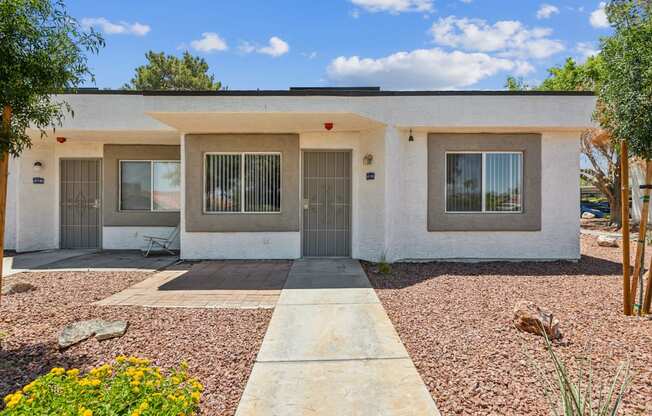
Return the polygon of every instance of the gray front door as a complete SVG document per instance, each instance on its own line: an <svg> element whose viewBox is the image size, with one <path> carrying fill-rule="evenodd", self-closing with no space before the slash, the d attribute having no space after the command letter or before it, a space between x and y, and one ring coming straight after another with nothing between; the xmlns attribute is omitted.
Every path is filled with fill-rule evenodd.
<svg viewBox="0 0 652 416"><path fill-rule="evenodd" d="M74 249L85 248L100 248L101 187L101 161L97 159L61 159L60 164L60 248Z"/></svg>
<svg viewBox="0 0 652 416"><path fill-rule="evenodd" d="M303 151L303 219L302 252L304 257L351 257L351 153L347 151Z"/></svg>

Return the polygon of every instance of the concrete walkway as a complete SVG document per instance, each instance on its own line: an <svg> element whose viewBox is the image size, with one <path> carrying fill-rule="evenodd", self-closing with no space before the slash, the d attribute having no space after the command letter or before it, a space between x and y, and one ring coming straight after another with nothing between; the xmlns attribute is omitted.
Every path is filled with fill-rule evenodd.
<svg viewBox="0 0 652 416"><path fill-rule="evenodd" d="M301 415L330 416L368 416L435 416L439 413L433 400L414 366L359 263L353 260L303 260L293 263L235 416L297 416Z"/></svg>
<svg viewBox="0 0 652 416"><path fill-rule="evenodd" d="M17 273L33 271L40 269L47 265L66 260L86 255L95 251L93 250L49 250L16 254L9 256L3 257L3 269L2 273L3 277L9 276Z"/></svg>

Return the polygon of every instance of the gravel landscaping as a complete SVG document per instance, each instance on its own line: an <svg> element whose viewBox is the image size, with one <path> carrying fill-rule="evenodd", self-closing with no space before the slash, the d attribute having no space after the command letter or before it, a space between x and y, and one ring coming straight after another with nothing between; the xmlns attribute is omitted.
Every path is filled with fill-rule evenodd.
<svg viewBox="0 0 652 416"><path fill-rule="evenodd" d="M170 368L185 360L189 365L189 372L200 380L206 387L201 404L202 413L208 415L233 415L243 390L272 314L272 310L180 309L96 306L90 304L118 292L152 275L140 272L65 272L39 273L13 275L10 281L24 281L36 286L37 290L3 297L0 307L0 333L6 333L0 353L0 398L54 367L69 367L88 368L106 362L121 354L151 358L158 367ZM57 350L56 339L60 331L67 323L87 319L126 320L130 324L124 337L100 342L92 338L61 352Z"/></svg>
<svg viewBox="0 0 652 416"><path fill-rule="evenodd" d="M520 300L529 300L549 309L560 319L562 331L569 342L568 346L556 346L555 350L575 371L578 367L574 357L586 356L589 351L593 360L595 381L609 383L605 375L613 375L620 362L628 360L633 370L634 379L624 406L624 414L635 416L652 416L652 320L623 317L622 312L621 249L598 247L594 237L582 236L582 256L581 262L515 263L501 262L476 264L448 263L394 264L392 273L386 276L378 274L374 264L364 264L370 279L408 351L443 415L549 415L548 408L532 360L547 365L548 361L542 338L519 332L512 323L514 305Z"/></svg>

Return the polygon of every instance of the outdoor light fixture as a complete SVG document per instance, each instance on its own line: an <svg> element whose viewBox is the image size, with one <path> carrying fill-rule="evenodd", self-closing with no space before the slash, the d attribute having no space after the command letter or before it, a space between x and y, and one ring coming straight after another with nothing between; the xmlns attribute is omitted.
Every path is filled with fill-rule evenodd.
<svg viewBox="0 0 652 416"><path fill-rule="evenodd" d="M373 162L373 155L369 153L363 157L363 164L366 165L371 165Z"/></svg>
<svg viewBox="0 0 652 416"><path fill-rule="evenodd" d="M324 128L329 131L333 129L334 125L334 123L332 122L328 122L324 123Z"/></svg>
<svg viewBox="0 0 652 416"><path fill-rule="evenodd" d="M413 142L414 140L413 134L412 133L412 129L410 129L409 139L408 137L409 142Z"/></svg>
<svg viewBox="0 0 652 416"><path fill-rule="evenodd" d="M35 172L39 172L43 169L43 165L42 162L38 161L35 161L33 165L33 169Z"/></svg>

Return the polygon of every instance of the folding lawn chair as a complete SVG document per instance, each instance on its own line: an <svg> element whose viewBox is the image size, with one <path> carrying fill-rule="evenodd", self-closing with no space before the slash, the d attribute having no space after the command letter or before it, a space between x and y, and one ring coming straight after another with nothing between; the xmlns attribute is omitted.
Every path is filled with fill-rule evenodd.
<svg viewBox="0 0 652 416"><path fill-rule="evenodd" d="M169 249L175 240L179 233L180 227L179 223L174 229L167 237L147 236L143 237L148 246L146 251L143 256L146 257L149 255L153 248L157 247L173 255L177 254L173 250Z"/></svg>

